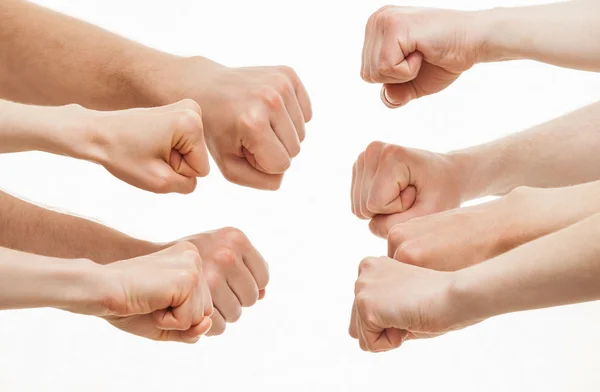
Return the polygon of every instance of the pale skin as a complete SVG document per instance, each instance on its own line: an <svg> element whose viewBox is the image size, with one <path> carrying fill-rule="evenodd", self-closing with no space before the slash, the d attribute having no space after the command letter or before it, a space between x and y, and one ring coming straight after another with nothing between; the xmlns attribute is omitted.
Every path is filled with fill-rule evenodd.
<svg viewBox="0 0 600 392"><path fill-rule="evenodd" d="M363 219L371 219L370 228L375 234L386 238L392 227L415 218L458 207L465 201L489 195L503 195L520 186L539 187L558 187L594 181L600 177L597 153L600 143L596 125L600 120L600 102L533 128L487 144L445 154L435 153L375 142L360 154L354 166L351 196L353 213ZM404 7L383 7L369 19L363 53L362 77L369 82L382 83L387 95L382 96L386 103L392 95L404 104L413 99L440 91L476 63L514 59L531 59L562 66L595 71L600 70L599 43L590 32L598 30L598 2L580 0L542 6L487 10L470 12ZM532 17L552 22L540 26L529 23ZM556 29L568 33L552 34Z"/></svg>
<svg viewBox="0 0 600 392"><path fill-rule="evenodd" d="M21 0L8 0L0 2L0 15L3 27L0 33L0 85L0 98L29 104L48 105L63 105L75 103L93 109L109 110L167 105L185 99L194 100L202 109L205 141L211 154L224 176L234 183L261 189L274 190L280 188L284 173L300 150L300 144L305 137L305 125L312 117L311 103L305 88L296 73L289 67L265 67L231 68L202 57L178 57L146 47L86 23ZM95 42L94 50L89 50L89 42Z"/></svg>
<svg viewBox="0 0 600 392"><path fill-rule="evenodd" d="M596 300L600 300L600 286L597 281L600 274L600 215L597 214L559 231L530 242L506 253L474 266L453 272L436 271L398 262L386 257L370 257L361 262L358 279L355 286L355 304L350 324L350 335L358 340L364 350L374 352L386 351L399 347L405 340L432 337L477 323L488 318L507 313Z"/></svg>
<svg viewBox="0 0 600 392"><path fill-rule="evenodd" d="M214 304L214 311L211 316L212 326L207 335L213 336L222 334L226 328L226 323L237 322L242 312L242 308L254 305L257 300L264 297L269 278L268 264L244 234L235 228L226 228L198 234L176 241L165 243L154 243L137 239L97 223L68 214L52 211L21 200L0 191L0 246L21 251L54 258L90 260L98 264L110 264L119 260L134 258L155 253L179 242L186 242L194 245L203 261L202 271Z"/></svg>
<svg viewBox="0 0 600 392"><path fill-rule="evenodd" d="M195 246L190 243L183 242L148 256L120 261L107 265L100 265L86 259L73 260L35 255L0 247L0 285L3 289L0 298L0 309L13 309L51 307L76 313L100 317L123 331L154 340L194 343L210 330L212 323L210 317L213 311L210 290L204 278L201 258Z"/></svg>
<svg viewBox="0 0 600 392"><path fill-rule="evenodd" d="M351 195L353 213L363 219L371 219L370 228L376 234L388 239L388 257L365 259L361 264L349 332L368 351L384 351L398 347L406 339L436 336L503 313L600 299L597 237L600 231L600 168L597 152L600 147L597 126L600 121L600 103L596 103L560 118L494 142L446 154L442 154L374 142L361 154L354 165ZM543 6L470 12L399 7L385 7L376 12L368 22L363 53L362 76L368 82L383 83L381 99L390 108L400 107L415 99L441 91L476 63L517 59L531 59L560 66L600 72L600 45L597 39L600 3L582 0ZM490 203L456 210L465 201L489 195L507 195ZM531 20L545 20L540 24L531 24Z"/></svg>
<svg viewBox="0 0 600 392"><path fill-rule="evenodd" d="M225 177L236 184L274 191L280 187L285 172L298 152L306 134L305 125L312 117L311 103L303 84L292 69L286 66L231 68L202 57L179 57L148 48L86 23L46 9L26 1L8 0L0 3L0 15L3 27L0 33L0 95L2 108L0 133L7 142L0 147L0 152L39 150L87 160L100 164L117 177L136 187L159 193L190 193L195 189L197 178L208 174L207 148ZM102 264L153 253L169 245L155 244L135 239L90 221L42 209L1 193L0 224L11 229L1 231L0 244L27 252L54 257L89 259ZM205 260L203 270L215 304L209 335L224 332L226 322L235 322L240 316L242 307L250 306L263 297L268 280L268 265L242 232L231 227L188 237ZM53 105L57 107L39 107L33 105ZM89 51L91 41L97 44ZM34 243L24 238L37 238Z"/></svg>

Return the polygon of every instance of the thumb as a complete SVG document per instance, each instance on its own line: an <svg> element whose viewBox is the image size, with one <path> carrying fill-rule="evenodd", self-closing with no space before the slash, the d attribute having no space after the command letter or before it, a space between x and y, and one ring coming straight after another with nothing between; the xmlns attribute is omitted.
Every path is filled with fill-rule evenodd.
<svg viewBox="0 0 600 392"><path fill-rule="evenodd" d="M377 215L370 221L369 226L370 231L377 236L386 239L392 227L398 224L404 223L412 219L430 214L430 211L424 204L419 204L404 212L388 215Z"/></svg>
<svg viewBox="0 0 600 392"><path fill-rule="evenodd" d="M174 192L184 194L192 193L196 189L197 180L195 176L189 177L177 173L168 163L161 161L155 170L154 178L151 183L152 189L151 190L156 193L169 193Z"/></svg>
<svg viewBox="0 0 600 392"><path fill-rule="evenodd" d="M190 177L204 177L208 175L210 169L209 165L207 147L205 142L201 115L197 112L186 110L180 116L177 131L172 142L172 148L170 156L170 166L178 173Z"/></svg>
<svg viewBox="0 0 600 392"><path fill-rule="evenodd" d="M417 94L414 85L412 81L407 82L399 84L384 84L381 91L381 99L386 106L390 108L397 108L401 107L405 105L412 100L417 98Z"/></svg>

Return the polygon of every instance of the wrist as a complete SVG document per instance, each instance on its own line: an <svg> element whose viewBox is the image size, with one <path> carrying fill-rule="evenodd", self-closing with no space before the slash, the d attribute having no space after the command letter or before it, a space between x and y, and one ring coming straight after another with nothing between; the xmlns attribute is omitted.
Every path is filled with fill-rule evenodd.
<svg viewBox="0 0 600 392"><path fill-rule="evenodd" d="M43 280L49 283L45 291L41 290L41 295L47 298L52 298L52 303L47 305L52 307L80 314L95 315L106 314L106 308L105 304L109 302L111 288L106 279L103 279L101 266L98 265L87 259L56 259L54 267Z"/></svg>
<svg viewBox="0 0 600 392"><path fill-rule="evenodd" d="M188 98L194 99L202 108L205 104L205 100L210 99L211 94L209 84L212 79L212 73L224 66L202 56L184 57L166 55L158 57L154 56L153 60L146 60L147 65L143 80L136 84L143 86L139 89L144 96L143 100L147 101L149 106L162 106ZM194 92L190 92L190 85L193 85Z"/></svg>
<svg viewBox="0 0 600 392"><path fill-rule="evenodd" d="M477 24L481 39L481 46L480 57L477 61L481 63L505 61L522 59L523 42L523 38L515 37L514 33L517 27L516 25L519 21L518 14L519 8L498 7L491 9L476 11L477 17ZM530 24L530 21L525 22Z"/></svg>

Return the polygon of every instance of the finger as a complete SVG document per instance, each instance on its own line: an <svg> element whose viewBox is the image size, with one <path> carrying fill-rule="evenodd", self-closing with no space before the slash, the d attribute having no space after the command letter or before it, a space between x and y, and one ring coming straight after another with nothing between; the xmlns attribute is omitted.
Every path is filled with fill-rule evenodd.
<svg viewBox="0 0 600 392"><path fill-rule="evenodd" d="M305 130L305 119L300 104L299 104L297 95L292 96L284 98L285 104L286 109L295 129L297 136L298 141L301 143L305 138L306 131Z"/></svg>
<svg viewBox="0 0 600 392"><path fill-rule="evenodd" d="M253 160L253 156L248 156L248 154L246 159L235 156L231 156L227 161L227 168L220 168L225 177L230 181L237 184L263 190L276 190L280 188L283 177L283 174L267 174L254 168L249 162L249 158ZM250 153L245 151L245 153L250 154Z"/></svg>
<svg viewBox="0 0 600 392"><path fill-rule="evenodd" d="M185 331L168 331L174 334L179 335L179 339L183 342L191 344L195 343L199 340L202 335L209 333L212 328L212 320L208 317L204 317L201 322L193 326L189 329Z"/></svg>
<svg viewBox="0 0 600 392"><path fill-rule="evenodd" d="M262 131L244 146L253 157L255 162L250 162L256 169L266 174L282 174L288 169L291 163L290 157L286 149L270 125ZM280 132L284 132L283 128Z"/></svg>
<svg viewBox="0 0 600 392"><path fill-rule="evenodd" d="M258 250L251 245L244 251L242 256L242 260L254 279L259 290L264 290L269 282L270 276L269 271L268 264Z"/></svg>
<svg viewBox="0 0 600 392"><path fill-rule="evenodd" d="M288 112L284 101L282 97L278 96L280 102L276 105L281 109L272 114L271 127L279 140L286 150L288 155L288 160L298 155L300 151L300 141L293 121ZM288 168L286 168L282 170L284 171Z"/></svg>
<svg viewBox="0 0 600 392"><path fill-rule="evenodd" d="M381 33L383 43L379 55L379 82L386 83L404 83L415 79L419 73L422 63L423 57L421 53L416 51L415 40L407 40L399 41L398 38L397 24L390 24Z"/></svg>
<svg viewBox="0 0 600 392"><path fill-rule="evenodd" d="M177 131L174 136L171 148L176 150L183 156L188 168L193 170L195 178L198 176L203 177L209 174L209 169L208 152L204 137L202 121L200 112L188 109L185 109L180 116L177 127ZM178 171L174 168L179 174L185 174Z"/></svg>
<svg viewBox="0 0 600 392"><path fill-rule="evenodd" d="M360 315L357 310L356 320L357 326L357 332L359 343L360 348L364 351L368 351L368 347L363 330L362 319L361 321Z"/></svg>
<svg viewBox="0 0 600 392"><path fill-rule="evenodd" d="M390 108L397 108L401 107L405 105L409 102L419 97L413 81L408 82L399 84L384 84L382 88L381 94L381 98L384 104Z"/></svg>
<svg viewBox="0 0 600 392"><path fill-rule="evenodd" d="M259 295L259 290L256 282L253 276L245 265L241 265L227 277L227 283L237 298L242 307L249 307L253 305L257 302Z"/></svg>
<svg viewBox="0 0 600 392"><path fill-rule="evenodd" d="M383 31L383 27L381 21L382 19L380 11L374 20L374 25L373 29L374 33L371 39L370 48L371 54L369 59L370 61L370 65L371 79L373 82L380 83L381 75L379 72L382 45Z"/></svg>
<svg viewBox="0 0 600 392"><path fill-rule="evenodd" d="M294 77L292 77L292 82L296 93L297 101L302 113L305 124L312 120L313 114L311 101L308 93L303 83L298 76L294 74ZM303 142L305 134L303 132L302 135L299 132L299 140Z"/></svg>
<svg viewBox="0 0 600 392"><path fill-rule="evenodd" d="M356 162L355 162L352 169L352 176L350 194L351 192L351 209L353 214L356 215L356 201L354 196L356 183L357 173L357 166Z"/></svg>
<svg viewBox="0 0 600 392"><path fill-rule="evenodd" d="M210 288L206 280L202 271L200 273L201 285L202 291L201 289L202 307L202 315L205 317L210 317L214 310L212 297L210 292Z"/></svg>
<svg viewBox="0 0 600 392"><path fill-rule="evenodd" d="M257 299L261 300L264 299L264 298L266 294L266 290L264 288L263 290L259 290L259 298Z"/></svg>
<svg viewBox="0 0 600 392"><path fill-rule="evenodd" d="M218 308L220 313L227 322L235 322L240 318L242 310L242 306L226 281L222 280L216 289L213 288L212 296L215 308Z"/></svg>
<svg viewBox="0 0 600 392"><path fill-rule="evenodd" d="M384 144L376 142L378 143L373 143L368 146L364 154L364 166L360 189L360 203L361 215L367 218L371 218L375 215L368 207L369 196L375 175L378 169L380 157Z"/></svg>
<svg viewBox="0 0 600 392"><path fill-rule="evenodd" d="M406 222L412 219L428 215L432 213L431 209L417 202L415 204L406 211L401 213L386 215L377 215L370 221L369 227L372 233L387 240L389 232L393 226ZM403 193L408 192L414 192L412 187L408 187Z"/></svg>
<svg viewBox="0 0 600 392"><path fill-rule="evenodd" d="M207 336L217 336L223 334L226 328L226 322L222 315L218 309L219 308L215 308L213 313L211 317L212 322L212 326L210 330L208 331Z"/></svg>
<svg viewBox="0 0 600 392"><path fill-rule="evenodd" d="M356 310L356 306L353 302L351 313L351 317L349 327L349 335L353 338L358 340L357 322Z"/></svg>
<svg viewBox="0 0 600 392"><path fill-rule="evenodd" d="M153 191L157 193L169 193L174 192L184 194L192 193L195 189L197 182L196 176L187 177L176 172L173 169L168 163L162 161L157 166L152 178L148 180L150 184L152 184Z"/></svg>
<svg viewBox="0 0 600 392"><path fill-rule="evenodd" d="M364 53L363 72L363 79L370 83L374 83L371 77L371 59L373 54L372 51L372 42L374 38L375 30L375 22L376 14L373 14L369 19L366 28L366 36Z"/></svg>
<svg viewBox="0 0 600 392"><path fill-rule="evenodd" d="M362 203L361 196L362 185L364 174L365 160L364 156L364 152L359 155L359 156L356 162L357 168L357 173L355 186L354 193L354 197L356 208L355 212L357 217L361 219L367 219L367 217L362 214L362 208L360 207Z"/></svg>
<svg viewBox="0 0 600 392"><path fill-rule="evenodd" d="M367 208L374 214L390 214L402 212L414 204L414 200L409 200L405 206L404 202L407 196L412 195L412 192L403 197L402 193L409 184L410 173L406 164L402 164L388 160L379 164L376 171L373 175L373 179L367 197Z"/></svg>

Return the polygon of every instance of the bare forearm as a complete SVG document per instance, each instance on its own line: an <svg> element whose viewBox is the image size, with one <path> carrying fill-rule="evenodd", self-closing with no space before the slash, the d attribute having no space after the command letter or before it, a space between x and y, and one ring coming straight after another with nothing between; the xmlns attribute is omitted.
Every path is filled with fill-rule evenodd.
<svg viewBox="0 0 600 392"><path fill-rule="evenodd" d="M466 179L465 200L490 195L502 195L519 186L544 187L558 187L594 181L600 178L600 104L596 103L554 120L490 143L474 147L454 153L457 158L465 161Z"/></svg>
<svg viewBox="0 0 600 392"><path fill-rule="evenodd" d="M67 310L77 310L85 312L101 306L102 302L101 295L96 295L102 291L99 286L100 278L94 275L94 263L86 260L68 260L39 256L0 247L0 310L45 307L52 307Z"/></svg>
<svg viewBox="0 0 600 392"><path fill-rule="evenodd" d="M89 107L104 109L112 109L143 106L153 106L157 99L154 95L154 71L174 57L143 46L84 22L46 9L26 1L16 0L5 0L0 3L0 18L2 25L0 32L0 98L32 104L57 105L76 103Z"/></svg>
<svg viewBox="0 0 600 392"><path fill-rule="evenodd" d="M481 62L520 59L530 59L564 67L595 71L600 71L600 2L593 0L573 0L565 2L527 7L501 8L480 12L479 29L485 31Z"/></svg>
<svg viewBox="0 0 600 392"><path fill-rule="evenodd" d="M74 216L45 209L21 200L3 192L0 192L0 246L34 254L60 258L78 259L82 258L103 264L151 253L157 249L157 245L130 237L122 233L95 222Z"/></svg>
<svg viewBox="0 0 600 392"><path fill-rule="evenodd" d="M505 313L596 300L600 299L600 215L597 214L558 232L541 238L479 265L457 272L455 289L461 311L467 313L471 319L481 319Z"/></svg>

